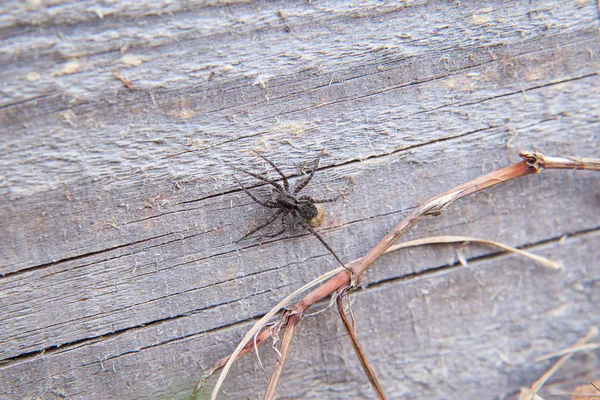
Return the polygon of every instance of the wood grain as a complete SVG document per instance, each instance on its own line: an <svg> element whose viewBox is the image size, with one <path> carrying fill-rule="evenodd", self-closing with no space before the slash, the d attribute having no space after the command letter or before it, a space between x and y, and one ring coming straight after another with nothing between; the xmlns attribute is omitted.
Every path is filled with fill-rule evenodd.
<svg viewBox="0 0 600 400"><path fill-rule="evenodd" d="M203 370L233 349L250 322L296 288L337 263L312 235L291 229L279 238L235 241L270 214L242 193L232 177L234 165L261 172L268 166L249 150L259 150L296 179L324 146L321 168L305 192L322 197L341 192L344 198L329 206L321 234L344 261L360 257L401 218L427 198L516 160L519 149L536 149L548 155L599 157L600 97L600 42L597 3L584 2L518 1L510 5L481 1L388 3L207 1L203 2L124 1L108 2L2 2L0 16L0 202L0 398L171 398L187 396ZM460 201L441 216L421 222L406 238L445 234L478 236L522 247L564 262L567 271L559 273L478 246L466 250L469 268L456 267L453 247L422 248L384 256L367 275L364 288L353 296L359 337L390 398L502 398L532 383L551 362L535 364L535 358L569 346L600 320L598 312L600 187L596 173L581 171L547 171ZM278 394L292 398L374 398L334 311L307 319L299 326ZM266 385L254 359L241 360L225 389L231 398L259 398ZM600 369L597 351L574 358L554 381L579 386ZM259 195L268 196L270 191L254 179L239 177ZM133 92L115 74L132 83Z"/></svg>

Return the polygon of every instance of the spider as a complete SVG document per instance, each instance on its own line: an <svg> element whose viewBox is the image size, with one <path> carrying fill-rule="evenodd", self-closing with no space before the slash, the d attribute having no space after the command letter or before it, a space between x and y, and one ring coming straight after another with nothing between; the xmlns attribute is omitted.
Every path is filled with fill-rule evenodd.
<svg viewBox="0 0 600 400"><path fill-rule="evenodd" d="M253 152L268 163L281 177L283 182L283 186L273 180L269 179L257 174L235 167L235 169L271 185L275 190L276 197L271 200L260 200L256 197L234 176L234 178L246 194L257 203L265 207L278 210L266 221L262 224L252 229L237 242L243 240L274 222L281 215L282 229L276 233L264 235L268 237L275 237L285 232L287 227L285 218L288 214L296 217L297 221L314 235L337 260L344 268L348 269L345 265L325 241L313 228L322 224L324 217L324 212L323 207L319 204L337 201L339 195L334 198L322 199L315 199L307 195L298 196L299 192L306 187L311 180L319 164L320 159L324 152L323 148L316 159L312 170L308 177L297 184L293 190L290 187L288 179L276 165L270 160L257 152Z"/></svg>

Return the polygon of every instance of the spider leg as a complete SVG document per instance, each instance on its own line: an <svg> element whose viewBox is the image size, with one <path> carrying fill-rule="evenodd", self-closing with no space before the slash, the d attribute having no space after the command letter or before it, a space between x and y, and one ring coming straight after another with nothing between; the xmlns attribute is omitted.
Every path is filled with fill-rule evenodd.
<svg viewBox="0 0 600 400"><path fill-rule="evenodd" d="M309 183L318 167L320 159L324 152L324 148L323 148L315 161L313 169L308 177L297 185L294 190L294 194L298 193Z"/></svg>
<svg viewBox="0 0 600 400"><path fill-rule="evenodd" d="M337 260L344 268L354 274L354 272L343 263L340 259L330 247L318 233L307 223L299 216L300 218L299 219L300 223L312 233L325 247Z"/></svg>
<svg viewBox="0 0 600 400"><path fill-rule="evenodd" d="M268 208L278 208L278 207L275 202L270 202L262 201L256 198L248 189L244 187L240 181L234 175L233 177L247 195L256 202L261 205Z"/></svg>
<svg viewBox="0 0 600 400"><path fill-rule="evenodd" d="M287 178L277 166L270 160L264 156L255 151L254 152L255 154L264 160L272 166L278 174L282 177L283 183L283 185L286 191L290 191L289 184Z"/></svg>
<svg viewBox="0 0 600 400"><path fill-rule="evenodd" d="M340 196L340 195L337 196L333 198L323 199L315 199L309 196L301 196L297 199L302 200L306 200L312 203L316 204L323 203L334 202L338 200Z"/></svg>
<svg viewBox="0 0 600 400"><path fill-rule="evenodd" d="M265 235L265 236L270 237L275 237L280 235L284 233L287 228L287 225L285 221L285 217L288 213L289 212L284 212L281 219L282 229L279 231L275 233Z"/></svg>
<svg viewBox="0 0 600 400"><path fill-rule="evenodd" d="M280 214L284 212L284 210L279 210L274 214L264 223L263 224L252 229L244 236L237 241L237 242L241 241L255 233L261 229L264 228L274 222Z"/></svg>
<svg viewBox="0 0 600 400"><path fill-rule="evenodd" d="M278 191L281 193L285 193L282 187L276 182L272 180L251 172L237 167L232 167L235 169L246 174L263 181L271 185Z"/></svg>

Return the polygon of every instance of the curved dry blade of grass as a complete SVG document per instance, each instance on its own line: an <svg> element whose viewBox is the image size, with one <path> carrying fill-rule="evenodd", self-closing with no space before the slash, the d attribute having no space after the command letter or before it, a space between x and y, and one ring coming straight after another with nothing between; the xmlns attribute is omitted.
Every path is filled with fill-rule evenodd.
<svg viewBox="0 0 600 400"><path fill-rule="evenodd" d="M458 236L446 235L444 236L438 236L414 240L401 243L390 247L386 252L395 251L404 248L430 244L457 243L476 243L499 248L503 250L517 254L523 257L528 258L544 266L555 269L562 270L563 268L559 263L523 250L512 247L499 242L476 238L474 237Z"/></svg>

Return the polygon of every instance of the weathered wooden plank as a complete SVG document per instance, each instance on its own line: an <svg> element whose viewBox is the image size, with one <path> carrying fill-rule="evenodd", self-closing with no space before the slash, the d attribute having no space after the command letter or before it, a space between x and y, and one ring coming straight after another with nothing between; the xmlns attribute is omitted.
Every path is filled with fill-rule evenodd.
<svg viewBox="0 0 600 400"><path fill-rule="evenodd" d="M0 386L7 396L60 396L107 398L163 396L188 390L199 371L230 350L242 333L236 324L262 314L280 297L335 263L313 237L291 231L280 239L234 243L254 223L269 214L242 194L231 177L231 164L264 171L264 162L242 153L257 148L274 158L286 173L297 176L322 146L328 150L311 190L322 196L342 189L345 199L329 207L324 237L346 261L361 255L394 223L425 198L514 160L518 149L533 147L549 154L597 156L600 107L597 16L594 3L515 2L513 6L464 1L459 5L417 2L401 7L395 4L360 6L338 2L249 4L117 2L100 6L93 2L58 2L52 6L7 2L0 5L0 58L2 143L0 147L0 234L0 275L0 357ZM522 353L527 337L546 338L543 324L554 329L547 348L566 345L560 335L573 339L584 333L583 317L594 303L593 278L579 280L589 303L563 286L563 311L540 322L528 319L539 300L507 296L499 307L516 312L513 321L523 332L504 341L510 358L526 354L509 374L492 362L473 372L472 349L498 343L488 337L458 336L461 345L437 353L433 344L420 353L422 342L436 343L434 319L423 322L417 347L386 336L368 341L389 369L383 379L394 397L439 397L463 387L468 398L492 378L508 379L512 391L542 370L526 363L545 349ZM542 177L530 177L460 202L441 218L424 221L410 237L444 233L477 235L520 246L549 242L548 251L558 250L558 237L569 234L595 237L598 227L597 176L580 172L552 172ZM334 354L345 340L330 316L331 327L307 321L300 341L320 343L304 355L313 365L299 374L290 369L284 388L304 387L308 375L315 386L303 392L296 388L292 397L372 396L367 386L348 383L347 375L361 377L348 350ZM454 259L451 249L432 249L385 257L367 277L360 317L370 320L366 332L379 332L377 312L366 309L396 297L392 288L408 275L428 273ZM411 364L419 371L430 370L433 355L452 354L454 382L435 383L436 374L407 375L410 386L396 379ZM472 308L482 319L480 329L497 329L492 317L483 315L475 298L454 295L459 316L442 318L439 327L452 330ZM237 397L254 393L261 385L250 359L237 368L240 378L227 389ZM571 255L597 275L597 251L574 248ZM397 304L417 302L420 278L415 279ZM494 276L496 288L508 288L519 279L510 274ZM409 329L407 315L400 312L382 321ZM131 94L113 74L116 68L136 88ZM412 351L406 361L400 353L385 354L388 344ZM458 292L474 290L459 278L450 285ZM110 372L103 361L117 360L119 374ZM467 253L470 257L489 255L490 249L475 249ZM597 362L579 363L580 371L593 371ZM491 383L489 398L502 392ZM334 330L331 342L318 337ZM598 324L598 317L590 314L588 324Z"/></svg>

